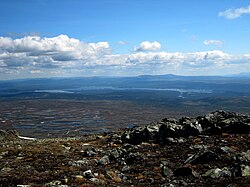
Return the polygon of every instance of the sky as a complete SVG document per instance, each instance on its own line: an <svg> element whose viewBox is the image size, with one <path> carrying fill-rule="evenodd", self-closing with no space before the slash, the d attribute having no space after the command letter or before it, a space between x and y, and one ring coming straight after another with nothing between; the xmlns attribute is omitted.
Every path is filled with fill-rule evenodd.
<svg viewBox="0 0 250 187"><path fill-rule="evenodd" d="M34 78L47 77L108 76L134 76L148 74L156 75L161 74L194 75L227 75L250 71L250 0L170 0L46 0L0 0L0 79Z"/></svg>

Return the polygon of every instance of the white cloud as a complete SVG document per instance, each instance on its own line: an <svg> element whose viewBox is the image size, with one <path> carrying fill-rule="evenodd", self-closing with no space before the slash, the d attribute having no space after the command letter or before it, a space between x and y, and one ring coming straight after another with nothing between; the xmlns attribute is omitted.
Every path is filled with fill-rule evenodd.
<svg viewBox="0 0 250 187"><path fill-rule="evenodd" d="M201 66L201 65L206 66L208 66L212 64L217 64L226 62L232 60L234 60L234 57L224 52L215 50L215 51L200 52L184 53L174 52L176 53L160 52L155 52L145 53L141 52L129 55L128 55L127 59L127 63L138 64L146 63L153 64L157 64L180 65Z"/></svg>
<svg viewBox="0 0 250 187"><path fill-rule="evenodd" d="M210 45L214 45L220 47L222 46L223 42L224 41L218 40L205 40L204 39L203 44L207 46Z"/></svg>
<svg viewBox="0 0 250 187"><path fill-rule="evenodd" d="M135 47L135 49L133 50L138 51L153 51L160 50L161 48L161 44L159 42L155 41L153 42L145 41L141 43L139 47Z"/></svg>
<svg viewBox="0 0 250 187"><path fill-rule="evenodd" d="M221 17L225 17L227 19L231 19L229 20L239 18L241 15L246 14L250 14L250 5L246 7L243 7L235 9L230 9L220 12L219 11L219 16Z"/></svg>
<svg viewBox="0 0 250 187"><path fill-rule="evenodd" d="M108 42L99 42L97 43L89 43L90 46L95 50L100 50L101 48L101 50L105 49L109 49L110 47Z"/></svg>
<svg viewBox="0 0 250 187"><path fill-rule="evenodd" d="M121 45L125 45L129 43L125 41L118 41L117 44Z"/></svg>
<svg viewBox="0 0 250 187"><path fill-rule="evenodd" d="M33 74L40 74L41 72L41 70L31 70L30 73Z"/></svg>
<svg viewBox="0 0 250 187"><path fill-rule="evenodd" d="M47 65L51 67L69 63L74 65L73 61L81 61L81 63L86 63L102 56L110 53L110 47L108 43L109 42L87 43L82 42L77 39L71 38L65 35L60 35L55 37L49 38L42 38L38 36L27 36L22 38L16 39L5 37L0 37L0 56L4 61L4 62L9 65L14 63L11 61L15 61L15 64L22 66L24 61L29 64L38 65L42 66Z"/></svg>
<svg viewBox="0 0 250 187"><path fill-rule="evenodd" d="M2 59L1 61L0 59L0 67L4 67L7 66Z"/></svg>
<svg viewBox="0 0 250 187"><path fill-rule="evenodd" d="M190 52L184 53L178 52L152 51L160 48L160 45L145 42L140 45L141 49L132 53L122 54L113 54L108 42L86 43L74 38L70 38L65 35L60 35L52 38L42 38L38 36L27 36L22 38L16 39L5 37L0 37L0 69L1 79L12 76L14 78L20 77L55 76L108 75L127 75L150 74L150 72L157 74L162 73L178 73L193 72L195 73L204 72L208 75L211 71L218 70L221 68L228 68L228 70L233 72L237 69L250 69L250 54L236 55L232 55L219 50L198 52ZM203 44L219 44L214 40L208 40Z"/></svg>

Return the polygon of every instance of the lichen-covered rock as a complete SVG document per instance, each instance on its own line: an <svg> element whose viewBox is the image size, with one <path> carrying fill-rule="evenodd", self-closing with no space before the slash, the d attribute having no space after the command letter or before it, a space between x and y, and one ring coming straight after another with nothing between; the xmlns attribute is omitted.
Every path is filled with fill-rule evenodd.
<svg viewBox="0 0 250 187"><path fill-rule="evenodd" d="M243 177L250 176L250 167L246 165L241 165L241 173Z"/></svg>
<svg viewBox="0 0 250 187"><path fill-rule="evenodd" d="M226 167L222 168L223 169L218 168L209 170L202 176L214 178L227 177L231 177L232 175L231 171Z"/></svg>

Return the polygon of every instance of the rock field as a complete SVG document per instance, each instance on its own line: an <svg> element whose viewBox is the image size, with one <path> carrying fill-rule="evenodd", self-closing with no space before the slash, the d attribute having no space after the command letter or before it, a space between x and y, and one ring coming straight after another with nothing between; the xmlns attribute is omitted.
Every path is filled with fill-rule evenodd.
<svg viewBox="0 0 250 187"><path fill-rule="evenodd" d="M0 130L0 186L5 187L9 187L16 186L21 187L44 186L52 187L53 186L69 187L74 186L78 187L97 186L157 186L161 187L190 186L225 186L229 187L244 186L249 186L250 182L250 117L245 115L229 112L221 111L217 111L204 116L200 116L195 118L183 117L179 119L172 119L166 118L151 124L105 133L86 135L80 137L59 139L31 139L20 136L16 130Z"/></svg>

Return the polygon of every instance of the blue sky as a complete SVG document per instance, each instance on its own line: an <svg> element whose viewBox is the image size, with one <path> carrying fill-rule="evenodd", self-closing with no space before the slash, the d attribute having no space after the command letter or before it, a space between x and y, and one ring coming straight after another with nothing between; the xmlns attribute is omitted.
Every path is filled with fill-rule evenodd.
<svg viewBox="0 0 250 187"><path fill-rule="evenodd" d="M144 74L159 74L170 73L188 75L202 75L229 74L247 71L250 66L250 0L213 0L209 1L191 0L94 0L0 0L0 71L1 79L60 76L88 76L99 75L130 76Z"/></svg>

